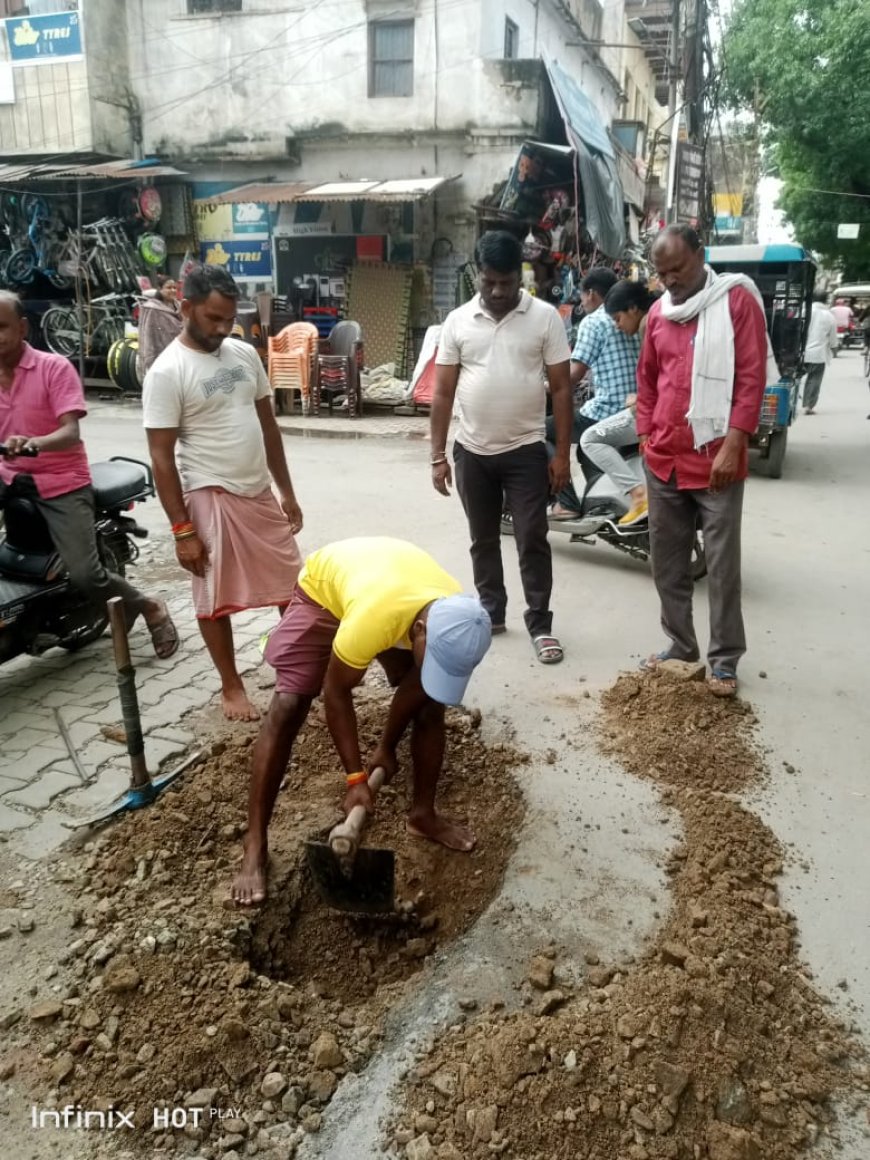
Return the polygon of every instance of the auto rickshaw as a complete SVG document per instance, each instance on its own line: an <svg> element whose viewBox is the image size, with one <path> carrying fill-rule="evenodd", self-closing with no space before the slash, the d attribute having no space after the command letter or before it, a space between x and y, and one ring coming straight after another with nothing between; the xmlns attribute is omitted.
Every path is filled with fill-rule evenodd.
<svg viewBox="0 0 870 1160"><path fill-rule="evenodd" d="M810 254L799 246L792 244L709 246L706 252L707 263L718 273L740 273L749 276L755 283L763 299L768 330L780 375L779 381L766 386L758 430L749 443L760 451L759 465L763 474L771 478L781 478L787 443L788 429L797 416L800 382L817 266Z"/></svg>

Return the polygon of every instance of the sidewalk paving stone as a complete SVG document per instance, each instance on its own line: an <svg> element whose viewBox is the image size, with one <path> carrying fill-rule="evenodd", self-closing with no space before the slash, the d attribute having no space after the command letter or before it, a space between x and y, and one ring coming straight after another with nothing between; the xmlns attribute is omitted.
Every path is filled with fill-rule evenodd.
<svg viewBox="0 0 870 1160"><path fill-rule="evenodd" d="M14 791L29 783L24 779L20 779L10 776L5 770L0 776L0 798Z"/></svg>
<svg viewBox="0 0 870 1160"><path fill-rule="evenodd" d="M76 820L53 808L50 813L44 815L27 829L22 829L10 838L10 845L15 852L31 861L39 860L58 848L73 836Z"/></svg>
<svg viewBox="0 0 870 1160"><path fill-rule="evenodd" d="M130 766L110 763L102 768L94 781L88 785L71 791L63 797L63 807L74 816L79 813L84 817L96 813L103 807L109 805L118 798L130 787Z"/></svg>
<svg viewBox="0 0 870 1160"><path fill-rule="evenodd" d="M9 768L9 773L11 777L28 782L33 780L44 770L58 761L60 754L57 747L52 747L42 745L34 747L22 755L14 764L10 763Z"/></svg>
<svg viewBox="0 0 870 1160"><path fill-rule="evenodd" d="M33 824L34 820L32 816L6 805L4 801L0 803L0 833L8 834L13 831L27 827Z"/></svg>
<svg viewBox="0 0 870 1160"><path fill-rule="evenodd" d="M54 799L67 790L81 784L77 776L53 769L47 771L39 778L23 788L6 796L6 802L11 805L37 811L46 809Z"/></svg>

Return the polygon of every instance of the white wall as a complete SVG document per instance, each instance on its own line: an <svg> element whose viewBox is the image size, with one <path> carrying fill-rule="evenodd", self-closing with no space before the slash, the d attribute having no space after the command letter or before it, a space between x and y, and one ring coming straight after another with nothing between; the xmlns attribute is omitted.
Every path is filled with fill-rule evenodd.
<svg viewBox="0 0 870 1160"><path fill-rule="evenodd" d="M186 17L184 0L128 0L131 44L141 46L132 59L132 80L143 107L146 149L180 157L231 155L274 158L285 154L285 139L329 131L337 138L344 134L456 133L471 129L527 132L537 121L538 95L507 79L501 62L506 14L520 27L520 56L530 60L547 53L578 75L606 122L619 112L614 88L582 49L566 47L565 40L577 34L557 12L553 0L376 0L325 0L313 5L288 4L278 11L263 12L263 0L252 11L236 15ZM368 98L368 15L415 15L414 95L409 98Z"/></svg>
<svg viewBox="0 0 870 1160"><path fill-rule="evenodd" d="M86 0L82 7L84 59L67 63L22 65L12 68L15 91L15 103L0 105L0 153L31 155L95 151L125 157L130 155L132 146L129 115L122 106L128 95L128 46L123 4L115 0Z"/></svg>

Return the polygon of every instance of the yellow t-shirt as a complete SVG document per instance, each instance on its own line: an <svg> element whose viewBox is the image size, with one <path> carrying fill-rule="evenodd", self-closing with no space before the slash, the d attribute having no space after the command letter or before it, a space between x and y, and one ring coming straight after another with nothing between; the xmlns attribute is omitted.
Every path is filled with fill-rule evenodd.
<svg viewBox="0 0 870 1160"><path fill-rule="evenodd" d="M463 587L427 553L409 542L387 537L360 537L337 542L316 551L307 558L298 582L307 595L334 615L341 622L333 644L333 651L342 662L355 669L366 669L379 653L393 647L410 648L409 632L416 616L426 605L439 598L459 594Z"/></svg>

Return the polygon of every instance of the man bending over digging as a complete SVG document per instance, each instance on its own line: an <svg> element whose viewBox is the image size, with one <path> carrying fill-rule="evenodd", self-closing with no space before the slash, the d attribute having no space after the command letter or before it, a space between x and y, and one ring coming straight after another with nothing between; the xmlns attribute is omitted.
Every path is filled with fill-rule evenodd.
<svg viewBox="0 0 870 1160"><path fill-rule="evenodd" d="M445 746L445 705L460 704L473 671L490 648L491 620L476 597L460 595L461 585L422 550L402 540L384 537L349 539L325 546L307 559L288 607L268 641L264 657L276 670L276 689L253 751L247 826L241 867L231 887L231 896L239 906L257 905L265 899L268 855L267 832L279 787L289 762L294 740L305 721L314 698L322 692L327 724L347 776L346 813L359 803L370 810L373 805L361 752L352 693L376 658L395 691L380 741L368 768L383 767L389 780L397 770L396 748L407 726L412 723L413 795L407 822L409 832L466 853L476 844L473 834L465 827L437 813L434 802Z"/></svg>

